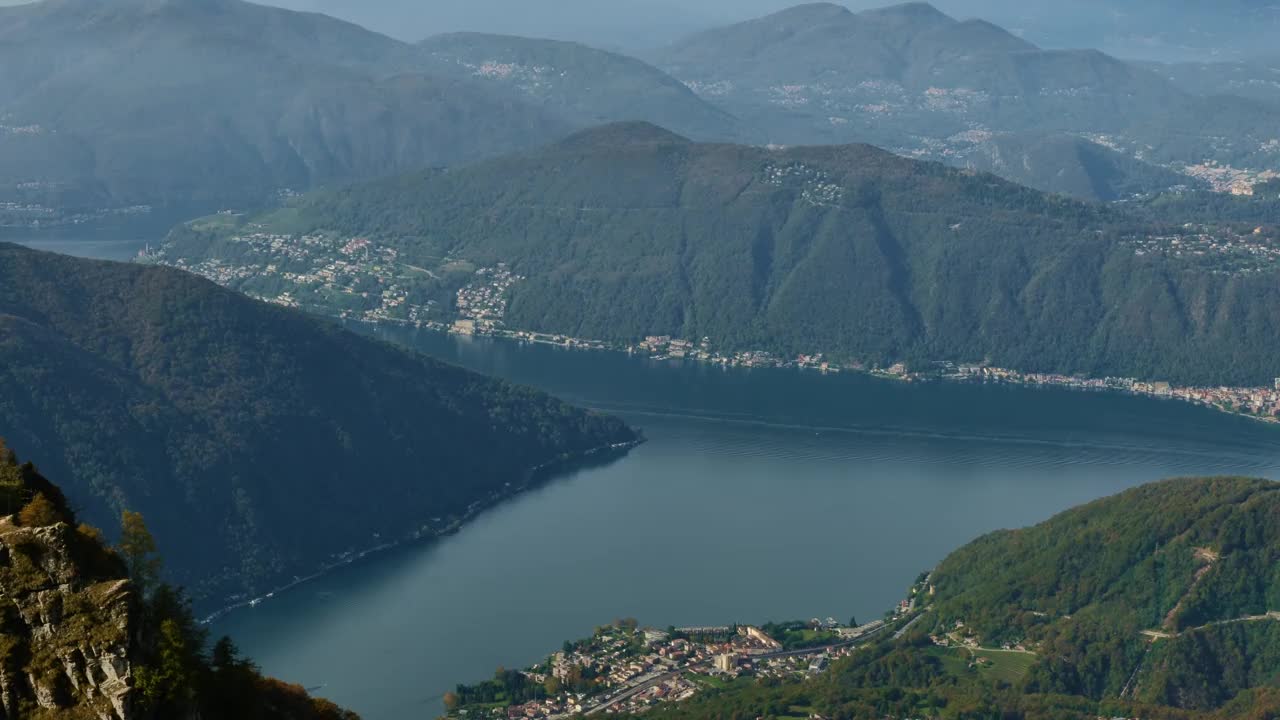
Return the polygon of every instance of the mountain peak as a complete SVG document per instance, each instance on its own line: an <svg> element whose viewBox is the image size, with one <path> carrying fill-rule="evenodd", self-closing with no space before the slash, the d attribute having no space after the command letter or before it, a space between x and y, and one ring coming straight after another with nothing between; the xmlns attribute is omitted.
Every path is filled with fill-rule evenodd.
<svg viewBox="0 0 1280 720"><path fill-rule="evenodd" d="M43 0L38 6L57 10L94 11L109 10L113 11L130 10L149 12L176 8L203 9L223 8L240 3L240 0Z"/></svg>
<svg viewBox="0 0 1280 720"><path fill-rule="evenodd" d="M861 15L868 18L874 18L891 19L914 23L952 23L956 21L928 2L910 2L864 11Z"/></svg>
<svg viewBox="0 0 1280 720"><path fill-rule="evenodd" d="M613 123L588 129L574 134L559 143L557 147L580 149L625 146L656 145L679 145L692 144L691 140L652 123L640 121Z"/></svg>
<svg viewBox="0 0 1280 720"><path fill-rule="evenodd" d="M829 2L817 2L798 5L779 11L767 17L766 20L789 22L800 21L810 23L824 23L849 17L854 14L845 6Z"/></svg>

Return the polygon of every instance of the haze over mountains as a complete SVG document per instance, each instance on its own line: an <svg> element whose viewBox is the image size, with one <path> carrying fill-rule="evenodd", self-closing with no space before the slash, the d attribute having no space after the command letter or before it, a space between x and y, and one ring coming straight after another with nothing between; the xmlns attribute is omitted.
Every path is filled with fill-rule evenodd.
<svg viewBox="0 0 1280 720"><path fill-rule="evenodd" d="M0 145L0 196L6 223L49 223L64 210L149 205L254 207L273 202L276 194L442 165L455 165L537 146L588 126L617 121L651 121L694 139L785 144L869 142L899 153L990 171L1041 189L1104 201L1196 182L1181 175L1186 166L1215 161L1249 173L1273 169L1280 163L1280 142L1272 119L1279 104L1270 67L1148 69L1092 51L1044 51L988 22L957 20L918 2L855 14L833 4L803 5L751 21L698 33L650 56L660 67L579 44L476 33L437 35L413 46L332 18L227 0L48 0L0 10ZM1219 81L1223 72L1249 75L1233 84Z"/></svg>
<svg viewBox="0 0 1280 720"><path fill-rule="evenodd" d="M264 305L185 273L162 268L81 260L0 243L0 437L47 473L60 477L91 523L113 528L122 508L144 512L171 563L172 576L205 602L267 589L336 561L339 554L403 538L427 525L437 532L471 508L530 480L530 469L636 437L621 422L574 409L539 393L485 378L348 332L295 312Z"/></svg>
<svg viewBox="0 0 1280 720"><path fill-rule="evenodd" d="M272 4L335 15L406 41L444 32L469 31L528 35L578 41L599 46L639 51L667 44L690 33L782 10L790 4L787 0L696 0L676 4L667 0L612 0L603 3L584 0L476 0L466 3L422 3L411 0L277 0ZM1049 47L1095 47L1125 58L1171 61L1205 61L1216 58L1236 58L1272 50L1280 14L1272 0L1224 0L1212 3L1195 0L1081 0L1067 4L1044 0L937 0L939 9L961 18L982 17L1009 28L1030 41ZM886 4L878 0L847 0L844 4L857 11Z"/></svg>
<svg viewBox="0 0 1280 720"><path fill-rule="evenodd" d="M1 183L34 200L73 206L182 203L262 202L280 188L305 189L316 184L480 157L496 148L513 149L564 131L567 126L533 108L523 107L468 83L394 70L405 45L326 16L304 15L232 0L124 0L107 4L90 0L49 0L0 12L0 62L8 69L0 83L5 131L0 135Z"/></svg>
<svg viewBox="0 0 1280 720"><path fill-rule="evenodd" d="M732 116L695 95L687 86L640 60L591 48L583 44L509 36L460 33L430 37L415 46L426 54L432 73L496 86L581 128L624 119L645 119L684 134L706 139L730 139L744 131Z"/></svg>
<svg viewBox="0 0 1280 720"><path fill-rule="evenodd" d="M728 119L671 79L639 62L582 47L520 40L513 52L538 63L539 72L555 80L555 89L504 83L478 66L511 54L504 48L487 55L482 37L469 52L441 40L425 51L326 16L298 13L232 0L47 0L36 4L0 10L0 98L0 198L58 207L86 207L140 204L252 205L267 202L275 192L466 161L546 142L588 124L648 116L689 132L727 134ZM473 69L458 64L485 53Z"/></svg>
<svg viewBox="0 0 1280 720"><path fill-rule="evenodd" d="M1273 149L1275 107L1262 101L1191 93L1152 71L1091 50L1047 52L986 21L959 21L922 2L854 13L834 3L800 5L769 16L697 34L654 54L654 62L777 143L795 144L869 142L903 154L990 170L1041 189L1112 200L1125 192L1095 179L1125 176L1119 187L1159 189L1172 179L1167 171L1212 161L1244 168L1267 169L1280 164L1280 154ZM1086 155L1078 151L1087 140L1095 145ZM1218 93L1221 89L1201 86L1200 91Z"/></svg>

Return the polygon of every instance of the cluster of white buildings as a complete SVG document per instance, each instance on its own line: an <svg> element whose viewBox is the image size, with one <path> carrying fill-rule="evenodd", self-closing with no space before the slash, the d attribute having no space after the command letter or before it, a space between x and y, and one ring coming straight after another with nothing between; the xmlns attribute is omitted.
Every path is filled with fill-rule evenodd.
<svg viewBox="0 0 1280 720"><path fill-rule="evenodd" d="M1210 160L1199 164L1185 166L1182 171L1185 175L1204 181L1216 192L1242 196L1253 196L1256 186L1280 178L1280 173L1270 170L1261 171L1237 168Z"/></svg>
<svg viewBox="0 0 1280 720"><path fill-rule="evenodd" d="M1136 256L1153 255L1174 259L1210 262L1215 272L1242 274L1269 270L1280 266L1280 238L1274 237L1275 230L1257 226L1250 234L1240 235L1225 228L1213 228L1201 225L1188 224L1183 226L1181 233L1128 239L1124 242L1133 248Z"/></svg>
<svg viewBox="0 0 1280 720"><path fill-rule="evenodd" d="M511 272L504 263L499 263L497 267L478 269L475 273L475 280L457 291L456 296L456 307L461 320L471 320L473 331L482 327L491 327L502 321L506 314L508 303L507 294L511 287L524 278Z"/></svg>

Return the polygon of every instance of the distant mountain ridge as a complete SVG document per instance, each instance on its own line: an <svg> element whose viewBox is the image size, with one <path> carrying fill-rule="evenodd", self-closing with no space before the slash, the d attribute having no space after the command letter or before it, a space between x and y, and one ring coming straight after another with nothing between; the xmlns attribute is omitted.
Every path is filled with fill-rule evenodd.
<svg viewBox="0 0 1280 720"><path fill-rule="evenodd" d="M874 144L899 154L994 172L1035 187L1088 199L1113 200L1202 181L1169 175L1211 160L1246 171L1280 167L1269 85L1224 85L1229 97L1204 97L1219 85L1216 78L1173 83L1161 73L1092 51L1046 51L986 21L955 19L922 2L854 13L839 5L818 2L692 36L642 61L574 43L475 33L436 36L413 46L326 16L230 0L45 0L0 11L0 200L19 223L41 223L54 211L138 205L253 208L273 204L281 194L438 166L455 166L544 144L578 129L609 122L648 120L698 140L764 144Z"/></svg>
<svg viewBox="0 0 1280 720"><path fill-rule="evenodd" d="M641 61L575 43L476 33L457 33L428 38L416 46L430 58L432 71L444 76L475 80L515 90L525 101L553 112L580 128L623 119L643 119L701 139L728 139L740 132L733 117L698 97L679 81Z"/></svg>
<svg viewBox="0 0 1280 720"><path fill-rule="evenodd" d="M1033 153L1026 164L1045 168L1018 174L1015 179L1041 189L1060 191L1090 199L1119 199L1084 182L1065 183L1047 160L1063 161L1066 176L1125 175L1131 179L1120 184L1148 191L1167 189L1167 172L1147 166L1164 165L1176 171L1210 160L1260 170L1280 166L1280 156L1266 149L1275 132L1272 109L1253 100L1209 98L1181 89L1154 71L1090 50L1044 50L985 20L956 20L926 3L910 3L856 13L833 3L801 5L761 18L699 33L651 55L654 62L776 144L870 143L902 154L1006 173L983 160L1009 137L1042 136L1032 146L1060 145L1064 138L1086 139L1098 146L1086 159Z"/></svg>
<svg viewBox="0 0 1280 720"><path fill-rule="evenodd" d="M496 150L511 150L553 137L569 127L531 107L520 107L473 84L423 75L406 65L407 45L325 16L298 13L232 0L165 0L107 3L90 0L49 1L0 10L0 62L8 69L0 83L0 118L13 130L0 134L0 186L32 188L19 195L52 205L209 204L265 202L279 188L304 189L328 182L372 177L389 172L482 157Z"/></svg>
<svg viewBox="0 0 1280 720"><path fill-rule="evenodd" d="M663 73L636 60L576 45L480 35L435 40L425 50L320 14L297 12L235 0L47 0L0 10L0 158L0 201L73 208L135 205L262 206L283 188L296 191L427 167L458 164L546 143L575 129L606 121L652 119L703 135L732 136L733 121ZM535 92L458 65L519 56L544 69L555 65L554 86Z"/></svg>
<svg viewBox="0 0 1280 720"><path fill-rule="evenodd" d="M258 303L177 270L74 259L0 243L0 436L51 475L58 475L89 521L111 528L123 507L144 512L171 561L174 577L207 604L238 594L261 592L339 560L341 555L403 538L419 531L437 532L485 503L541 478L530 471L636 438L620 421L568 407L540 393L494 381L364 337L289 310Z"/></svg>

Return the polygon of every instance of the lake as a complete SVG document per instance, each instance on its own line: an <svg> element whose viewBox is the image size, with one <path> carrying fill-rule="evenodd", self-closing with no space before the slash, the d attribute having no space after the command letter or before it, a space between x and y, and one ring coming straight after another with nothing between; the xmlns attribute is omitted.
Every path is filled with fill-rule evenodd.
<svg viewBox="0 0 1280 720"><path fill-rule="evenodd" d="M743 370L397 329L363 330L476 370L548 390L574 402L618 414L644 431L649 441L619 461L573 473L483 513L453 537L387 552L222 618L211 630L230 634L268 673L308 687L374 720L438 717L444 690L489 676L497 666L524 666L617 617L634 616L646 625L715 624L820 617L872 619L897 601L914 578L961 544L993 529L1028 525L1077 504L1166 476L1227 473L1280 477L1280 429L1189 405L1130 396L1010 387L898 383L849 374L833 376L790 370Z"/></svg>
<svg viewBox="0 0 1280 720"><path fill-rule="evenodd" d="M145 215L110 217L79 225L56 226L45 228L28 228L0 227L0 242L11 242L40 250L96 259L129 261L136 257L147 245L157 246L175 225L205 213L194 209L164 208Z"/></svg>

